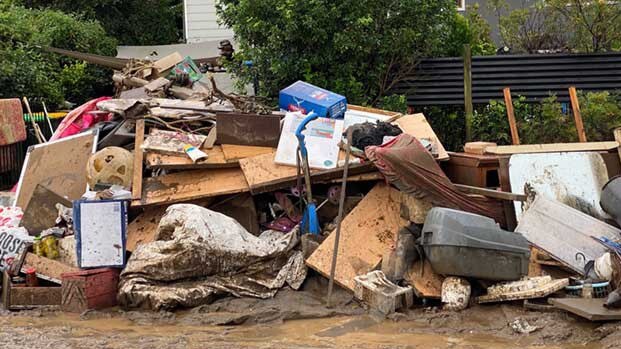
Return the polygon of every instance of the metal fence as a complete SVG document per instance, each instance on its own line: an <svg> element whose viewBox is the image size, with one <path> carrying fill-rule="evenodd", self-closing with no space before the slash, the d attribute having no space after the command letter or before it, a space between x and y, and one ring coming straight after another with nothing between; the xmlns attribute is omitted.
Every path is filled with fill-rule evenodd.
<svg viewBox="0 0 621 349"><path fill-rule="evenodd" d="M522 95L532 102L555 94L560 101L569 101L568 88L573 85L579 90L593 91L610 90L621 90L621 53L602 53L600 54L565 54L478 56L472 58L472 87L473 103L478 104L487 103L492 99L503 99L503 88L510 87L513 95ZM397 85L393 92L407 95L408 105L412 106L435 105L463 105L464 101L463 80L463 59L460 57L426 59L421 61L415 73Z"/></svg>

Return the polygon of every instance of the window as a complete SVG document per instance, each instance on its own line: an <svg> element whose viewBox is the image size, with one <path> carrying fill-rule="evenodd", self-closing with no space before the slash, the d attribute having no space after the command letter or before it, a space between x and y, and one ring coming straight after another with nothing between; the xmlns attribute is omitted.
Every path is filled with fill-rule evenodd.
<svg viewBox="0 0 621 349"><path fill-rule="evenodd" d="M456 4L458 12L459 11L465 11L466 9L466 7L465 0L456 0Z"/></svg>

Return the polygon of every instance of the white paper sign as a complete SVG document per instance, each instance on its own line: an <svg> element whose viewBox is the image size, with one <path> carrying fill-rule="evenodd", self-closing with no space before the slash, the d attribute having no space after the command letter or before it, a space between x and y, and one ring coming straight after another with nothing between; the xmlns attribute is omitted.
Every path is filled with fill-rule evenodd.
<svg viewBox="0 0 621 349"><path fill-rule="evenodd" d="M78 244L77 244L80 268L85 268L111 266L123 266L125 261L125 248L124 243L125 239L124 235L126 230L125 203L120 201L96 201L92 202L80 202L76 224L79 224L78 237L77 235Z"/></svg>

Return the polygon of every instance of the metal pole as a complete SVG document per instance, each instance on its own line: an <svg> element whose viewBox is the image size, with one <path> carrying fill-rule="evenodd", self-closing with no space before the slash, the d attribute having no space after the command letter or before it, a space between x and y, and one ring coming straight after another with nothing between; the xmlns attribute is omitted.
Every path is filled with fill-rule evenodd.
<svg viewBox="0 0 621 349"><path fill-rule="evenodd" d="M472 90L472 62L471 49L469 44L465 44L464 47L463 65L464 77L464 96L465 118L465 122L466 142L472 141L472 125L473 113Z"/></svg>
<svg viewBox="0 0 621 349"><path fill-rule="evenodd" d="M337 225L335 233L334 247L331 266L327 298L327 307L331 307L331 298L333 289L339 245L341 227L343 218L344 205L346 196L346 187L348 175L349 160L351 154L352 128L350 127L347 131L347 147L344 167L342 181L342 186L340 196L337 220Z"/></svg>

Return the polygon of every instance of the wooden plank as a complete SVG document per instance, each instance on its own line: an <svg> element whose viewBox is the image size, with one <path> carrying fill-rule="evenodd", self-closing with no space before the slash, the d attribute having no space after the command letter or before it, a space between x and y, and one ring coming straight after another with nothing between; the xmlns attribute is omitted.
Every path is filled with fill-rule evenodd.
<svg viewBox="0 0 621 349"><path fill-rule="evenodd" d="M529 208L523 213L516 231L520 233L533 245L549 254L582 276L584 272L584 261L576 255L584 255L586 261L593 260L604 254L607 250L603 245L593 239L604 236L610 239L618 239L621 235L621 230L568 206L539 195L531 204Z"/></svg>
<svg viewBox="0 0 621 349"><path fill-rule="evenodd" d="M249 191L249 187L243 172L237 168L226 168L224 169L215 169L186 171L155 177L148 178L145 183L144 192L140 202L133 202L132 206L139 206L161 204L167 204L217 196L237 193Z"/></svg>
<svg viewBox="0 0 621 349"><path fill-rule="evenodd" d="M73 267L52 259L40 256L33 253L27 253L26 257L21 269L23 272L30 267L34 268L38 277L61 285L61 274L66 273L79 271L79 268Z"/></svg>
<svg viewBox="0 0 621 349"><path fill-rule="evenodd" d="M348 175L347 182L358 182L371 181L384 180L384 176L380 172L376 171L374 172L366 173L355 175ZM315 181L316 184L318 182L323 183L342 183L342 178L336 178L326 181Z"/></svg>
<svg viewBox="0 0 621 349"><path fill-rule="evenodd" d="M349 110L360 111L370 113L383 115L388 116L391 118L394 118L400 115L401 115L401 113L390 111L380 109L376 108L366 107L356 105L348 104L347 109Z"/></svg>
<svg viewBox="0 0 621 349"><path fill-rule="evenodd" d="M269 147L251 146L238 145L228 144L221 144L222 151L227 162L231 162L238 161L241 159L253 157L265 154L271 154L276 152L276 148Z"/></svg>
<svg viewBox="0 0 621 349"><path fill-rule="evenodd" d="M136 124L134 154L134 164L132 186L132 199L136 200L140 199L142 194L143 178L143 169L144 153L142 149L142 145L144 140L145 128L145 123L144 119L140 119L136 121Z"/></svg>
<svg viewBox="0 0 621 349"><path fill-rule="evenodd" d="M152 152L149 152L145 154L147 168L152 169L181 170L204 169L231 168L239 167L239 161L232 161L228 162L225 158L224 153L221 146L215 146L211 149L201 149L209 156L206 160L195 163L186 155L169 155Z"/></svg>
<svg viewBox="0 0 621 349"><path fill-rule="evenodd" d="M491 189L483 188L473 186L458 184L454 184L456 188L463 192L470 194L480 195L497 199L511 201L526 201L527 196L523 194L518 194L510 192L505 192Z"/></svg>
<svg viewBox="0 0 621 349"><path fill-rule="evenodd" d="M464 77L463 75L464 87L464 101L465 119L465 123L466 141L472 141L472 126L473 112L472 89L472 61L471 48L469 44L464 44L463 63L463 69Z"/></svg>
<svg viewBox="0 0 621 349"><path fill-rule="evenodd" d="M372 270L379 265L383 255L394 243L398 230L407 223L399 216L400 204L400 195L398 191L384 183L378 183L343 220L338 253L338 261L335 274L335 282L349 290L353 290L355 285L354 277L365 274ZM307 265L325 276L330 274L335 235L333 231L306 261Z"/></svg>
<svg viewBox="0 0 621 349"><path fill-rule="evenodd" d="M621 320L621 309L608 309L603 306L605 302L605 298L593 298L589 299L583 298L552 298L547 301L556 307L580 316L591 321L612 321Z"/></svg>
<svg viewBox="0 0 621 349"><path fill-rule="evenodd" d="M4 309L11 310L16 310L34 308L41 306L57 306L61 304L61 287L14 287L11 283L9 274L5 271L3 272L2 293L2 301Z"/></svg>
<svg viewBox="0 0 621 349"><path fill-rule="evenodd" d="M403 132L420 139L427 139L434 143L438 155L437 160L445 160L449 159L449 156L439 139L422 113L406 115L393 122L401 128Z"/></svg>
<svg viewBox="0 0 621 349"><path fill-rule="evenodd" d="M504 98L510 129L512 140L512 145L519 145L520 141L516 122L514 112L511 94L509 87L503 89Z"/></svg>
<svg viewBox="0 0 621 349"><path fill-rule="evenodd" d="M246 178L252 194L257 194L280 189L288 187L296 184L297 170L295 166L279 165L274 162L275 153L270 153L239 160L240 166ZM339 167L335 169L325 170L311 169L311 174L314 182L318 182L325 181L342 177L343 168ZM350 165L348 173L352 175L371 172L376 168L370 163L365 164L354 164Z"/></svg>
<svg viewBox="0 0 621 349"><path fill-rule="evenodd" d="M406 273L405 277L405 281L413 287L415 293L418 298L427 298L440 299L441 297L442 284L444 280L444 277L435 273L430 264L426 259L416 261L409 269ZM422 264L422 270L420 269Z"/></svg>
<svg viewBox="0 0 621 349"><path fill-rule="evenodd" d="M217 139L220 144L231 144L251 146L272 147L277 147L280 137L281 130L280 127L280 116L275 115L242 114L238 113L216 113L217 135Z"/></svg>
<svg viewBox="0 0 621 349"><path fill-rule="evenodd" d="M212 128L211 128L203 144L203 148L207 149L211 149L214 148L214 145L217 139L217 126Z"/></svg>
<svg viewBox="0 0 621 349"><path fill-rule="evenodd" d="M133 221L129 223L127 229L126 250L132 252L133 252L138 245L154 241L154 240L159 223L167 208L167 206L158 206L146 208L144 212L139 215Z"/></svg>
<svg viewBox="0 0 621 349"><path fill-rule="evenodd" d="M579 142L583 143L587 142L586 132L585 131L583 122L580 111L579 102L576 91L576 88L573 86L569 87L569 92L570 100L575 121L576 128L578 135Z"/></svg>
<svg viewBox="0 0 621 349"><path fill-rule="evenodd" d="M508 157L499 157L498 162L498 173L500 184L500 189L505 192L510 192L511 188L509 172L509 164L510 156ZM510 231L514 231L514 230L517 225L517 221L514 207L513 202L507 201L502 201L503 209L506 222L506 226L504 228Z"/></svg>
<svg viewBox="0 0 621 349"><path fill-rule="evenodd" d="M37 185L41 184L56 193L71 200L79 199L84 193L87 187L86 169L88 160L93 152L96 141L96 131L79 134L58 140L30 147L25 159L17 189L15 206L26 208Z"/></svg>
<svg viewBox="0 0 621 349"><path fill-rule="evenodd" d="M483 142L480 141L476 142L467 142L464 147L464 152L468 154L483 155L486 153L486 148L490 147L494 147L498 145L497 144L492 142Z"/></svg>
<svg viewBox="0 0 621 349"><path fill-rule="evenodd" d="M616 149L620 146L616 141L605 141L603 142L571 143L534 144L513 146L504 146L490 147L486 148L486 152L490 154L503 155L534 153L563 152L601 151L608 151Z"/></svg>
<svg viewBox="0 0 621 349"><path fill-rule="evenodd" d="M620 128L616 128L614 131L614 137L617 144L621 144L621 126ZM617 148L617 152L621 162L621 149Z"/></svg>

